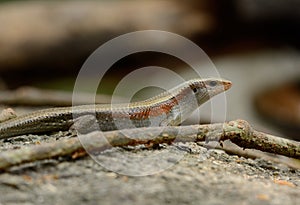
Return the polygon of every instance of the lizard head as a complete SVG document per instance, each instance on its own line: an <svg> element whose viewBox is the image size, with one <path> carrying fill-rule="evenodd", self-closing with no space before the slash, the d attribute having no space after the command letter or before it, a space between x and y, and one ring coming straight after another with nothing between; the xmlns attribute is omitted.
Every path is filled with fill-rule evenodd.
<svg viewBox="0 0 300 205"><path fill-rule="evenodd" d="M231 81L220 79L209 78L207 79L196 79L188 81L189 86L196 98L199 106L200 105L202 104L214 96L227 90L231 87L232 84Z"/></svg>

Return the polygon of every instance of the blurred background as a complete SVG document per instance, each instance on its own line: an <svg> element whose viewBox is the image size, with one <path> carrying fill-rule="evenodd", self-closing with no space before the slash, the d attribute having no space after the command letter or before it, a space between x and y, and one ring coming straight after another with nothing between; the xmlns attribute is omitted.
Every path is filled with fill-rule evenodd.
<svg viewBox="0 0 300 205"><path fill-rule="evenodd" d="M279 0L275 3L271 0L192 0L188 1L170 0L120 0L76 1L72 0L54 1L2 1L0 3L0 103L4 107L18 105L26 105L31 98L45 98L43 90L52 90L49 95L58 95L54 90L72 91L76 77L84 62L93 51L107 41L118 36L126 33L140 30L151 29L173 32L191 40L201 47L211 59L221 76L233 82L233 88L226 94L227 100L227 120L244 119L250 122L256 129L281 136L300 140L300 27L300 1L294 0ZM120 80L129 73L138 68L145 66L158 66L167 68L181 75L186 75L191 69L183 62L169 55L152 52L143 52L128 56L116 62L105 75L100 93L111 94ZM199 112L203 115L202 122L209 122L209 104L205 104ZM162 77L157 73L151 73L148 78L156 79ZM29 86L42 90L25 90L23 86ZM188 121L193 124L193 117ZM25 91L30 93L26 95Z"/></svg>

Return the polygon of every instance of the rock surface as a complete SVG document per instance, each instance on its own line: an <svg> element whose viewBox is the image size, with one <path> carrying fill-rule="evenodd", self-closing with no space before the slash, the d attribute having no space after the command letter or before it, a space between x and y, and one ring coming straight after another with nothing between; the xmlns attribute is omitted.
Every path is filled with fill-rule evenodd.
<svg viewBox="0 0 300 205"><path fill-rule="evenodd" d="M29 164L13 168L7 172L0 174L0 190L1 194L0 203L5 204L113 204L238 204L298 204L300 191L300 170L294 169L281 164L277 164L260 159L249 159L227 154L220 150L206 148L194 143L177 143L173 145L161 145L155 149L148 149L142 146L138 147L116 148L101 153L96 159L101 161L101 166L90 157L62 159L53 159ZM58 135L66 135L66 133L59 133L52 136L37 136L33 135L11 139L2 142L1 150L18 148L47 141L54 141ZM151 175L141 176L134 176L133 173L143 175L147 173ZM117 171L122 174L110 171L107 167ZM149 161L148 155L153 157ZM133 156L136 160L131 160Z"/></svg>

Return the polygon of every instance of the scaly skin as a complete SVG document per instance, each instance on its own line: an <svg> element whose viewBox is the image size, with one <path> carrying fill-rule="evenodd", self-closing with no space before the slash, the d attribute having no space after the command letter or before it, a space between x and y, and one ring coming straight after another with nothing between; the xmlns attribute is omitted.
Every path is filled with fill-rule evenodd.
<svg viewBox="0 0 300 205"><path fill-rule="evenodd" d="M144 101L125 104L109 105L111 104L101 105L87 105L68 107L46 109L31 113L0 123L0 139L12 137L21 135L37 133L42 133L54 131L67 130L73 125L76 120L84 116L90 115L95 116L97 124L102 131L106 131L120 129L138 127L161 126L179 125L183 121L195 110L202 104L207 101L212 97L227 90L231 87L231 82L226 80L212 79L196 79L185 82L170 90Z"/></svg>

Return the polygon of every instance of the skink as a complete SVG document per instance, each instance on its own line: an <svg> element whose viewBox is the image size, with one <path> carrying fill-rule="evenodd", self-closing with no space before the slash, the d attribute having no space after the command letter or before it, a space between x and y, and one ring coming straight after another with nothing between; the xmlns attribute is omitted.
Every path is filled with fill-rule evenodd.
<svg viewBox="0 0 300 205"><path fill-rule="evenodd" d="M90 115L94 115L100 130L105 131L134 127L165 126L179 125L183 121L195 110L202 104L207 101L212 97L227 90L231 87L231 82L226 80L209 78L210 79L196 79L187 81L168 91L164 92L159 95L143 101L124 104L119 104L113 105L109 104L91 105L85 105L69 107L51 108L38 111L31 113L0 123L0 139L29 134L35 134L56 131L66 130L70 129L76 120L83 116Z"/></svg>

